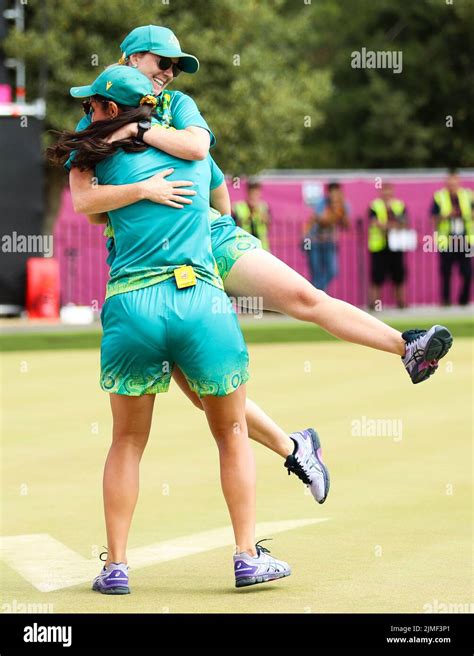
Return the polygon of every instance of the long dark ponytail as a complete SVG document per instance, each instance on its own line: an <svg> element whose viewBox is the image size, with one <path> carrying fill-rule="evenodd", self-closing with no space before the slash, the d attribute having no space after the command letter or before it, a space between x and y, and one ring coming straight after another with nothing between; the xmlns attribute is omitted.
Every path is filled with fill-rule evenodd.
<svg viewBox="0 0 474 656"><path fill-rule="evenodd" d="M72 165L83 171L93 168L96 164L114 153L121 148L128 152L140 152L146 148L146 144L136 143L131 138L115 141L111 144L106 141L107 137L126 124L150 118L155 108L148 103L136 108L118 106L123 110L116 118L92 122L87 128L79 132L69 131L52 131L59 136L57 143L47 149L46 153L49 160L56 165L63 165L74 150L75 153Z"/></svg>

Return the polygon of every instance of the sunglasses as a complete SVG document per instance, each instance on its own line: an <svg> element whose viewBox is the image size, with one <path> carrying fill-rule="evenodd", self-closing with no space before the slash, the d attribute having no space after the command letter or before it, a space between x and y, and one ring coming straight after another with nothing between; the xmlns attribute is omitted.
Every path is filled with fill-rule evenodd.
<svg viewBox="0 0 474 656"><path fill-rule="evenodd" d="M176 77L182 72L178 62L178 64L174 63L169 57L165 57L157 56L159 58L157 63L160 70L165 71L172 67L173 77Z"/></svg>
<svg viewBox="0 0 474 656"><path fill-rule="evenodd" d="M92 108L92 101L101 103L102 107L105 109L108 105L110 100L104 99L90 98L90 99L82 101L82 105L84 113L87 115L91 114Z"/></svg>

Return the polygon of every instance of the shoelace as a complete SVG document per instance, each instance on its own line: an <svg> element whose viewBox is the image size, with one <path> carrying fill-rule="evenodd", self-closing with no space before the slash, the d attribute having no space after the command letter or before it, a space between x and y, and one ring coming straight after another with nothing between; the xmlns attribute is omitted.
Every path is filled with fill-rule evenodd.
<svg viewBox="0 0 474 656"><path fill-rule="evenodd" d="M411 329L402 333L402 338L408 343L413 341L423 334L425 334L427 330L421 329Z"/></svg>
<svg viewBox="0 0 474 656"><path fill-rule="evenodd" d="M267 554L271 553L270 550L260 545L261 542L268 541L272 540L272 538L267 538L269 539L263 539L258 541L255 546L257 551L257 553L258 557L261 553Z"/></svg>
<svg viewBox="0 0 474 656"><path fill-rule="evenodd" d="M402 338L406 341L407 345L417 341L426 334L426 330L418 329L411 329L402 333ZM419 358L423 355L424 351L416 348L412 354L407 364L408 364L414 359L417 363ZM431 361L428 364L432 367L436 367L439 361L435 359Z"/></svg>
<svg viewBox="0 0 474 656"><path fill-rule="evenodd" d="M108 547L104 546L102 547L106 550L105 551L100 553L99 555L99 559L103 562L106 562L108 553ZM132 569L127 565L128 570ZM102 557L105 556L104 558Z"/></svg>
<svg viewBox="0 0 474 656"><path fill-rule="evenodd" d="M311 484L311 481L308 475L305 471L301 463L298 458L294 455L290 455L285 462L285 466L288 470L288 475L294 473L303 483L307 484Z"/></svg>
<svg viewBox="0 0 474 656"><path fill-rule="evenodd" d="M405 331L402 335L402 337L408 345L416 346L407 364L414 360L418 362L419 357L423 356L423 349L416 348L417 344L415 343L422 337L426 334L426 330L416 329L410 329L412 330Z"/></svg>

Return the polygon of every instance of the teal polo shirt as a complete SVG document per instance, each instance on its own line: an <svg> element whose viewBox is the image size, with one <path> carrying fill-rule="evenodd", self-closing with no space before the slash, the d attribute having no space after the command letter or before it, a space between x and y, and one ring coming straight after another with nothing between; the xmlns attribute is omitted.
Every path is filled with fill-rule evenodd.
<svg viewBox="0 0 474 656"><path fill-rule="evenodd" d="M107 288L106 297L155 284L173 276L174 269L185 264L192 265L198 277L219 288L223 287L212 252L209 218L209 197L212 175L210 157L200 161L189 161L176 158L150 146L145 151L137 153L127 153L121 149L95 166L95 173L99 184L119 185L142 181L167 168L175 168L169 179L185 179L193 182L193 189L196 193L191 204L179 209L145 200L108 212L110 222L114 237L114 254Z"/></svg>

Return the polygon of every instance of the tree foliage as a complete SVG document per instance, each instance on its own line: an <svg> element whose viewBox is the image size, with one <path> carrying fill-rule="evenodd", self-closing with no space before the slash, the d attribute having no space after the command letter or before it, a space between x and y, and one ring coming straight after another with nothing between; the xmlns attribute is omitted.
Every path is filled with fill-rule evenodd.
<svg viewBox="0 0 474 656"><path fill-rule="evenodd" d="M338 2L323 0L332 10L325 13L327 21L322 30L321 66L329 68L333 91L320 108L325 118L324 123L311 131L305 145L302 161L309 167L350 167L361 168L472 166L474 161L472 130L474 119L474 41L471 34L474 21L474 2L470 0L417 0L411 3L404 0L342 0ZM363 49L375 51L402 51L403 70L399 75L390 69L355 69L351 67L351 53Z"/></svg>
<svg viewBox="0 0 474 656"><path fill-rule="evenodd" d="M470 138L474 112L472 75L474 4L471 0L376 0L147 0L120 3L114 0L30 0L26 6L26 30L22 35L10 30L5 46L7 54L26 59L28 98L35 98L40 67L48 64L46 129L73 128L80 114L78 103L67 95L69 87L89 82L107 65L119 59L119 44L131 28L150 23L166 25L175 31L184 50L195 54L202 64L197 76L182 75L173 86L193 96L217 137L216 159L228 173L254 173L264 168L424 167L473 164L474 146ZM399 75L388 69L353 69L350 54L363 48L376 51L402 51L404 68Z"/></svg>
<svg viewBox="0 0 474 656"><path fill-rule="evenodd" d="M27 29L22 35L11 31L6 46L8 54L25 58L28 75L28 96L36 96L40 65L46 61L48 69L46 128L74 128L80 115L80 105L67 94L71 86L89 83L107 65L120 59L119 45L128 31L139 25L160 24L170 27L177 35L184 51L193 53L200 59L201 67L197 75L181 75L172 87L192 95L217 137L216 159L226 171L238 173L255 173L263 168L284 166L289 157L297 158L305 135L304 118L310 115L313 126L323 119L318 107L329 93L328 73L323 70L310 70L306 61L301 59L291 45L304 39L308 27L301 9L288 17L283 15L283 1L260 2L256 0L171 0L168 4L158 0L138 0L120 4L113 0L44 0L43 6L36 0L30 0L27 6ZM48 30L44 34L44 11Z"/></svg>

